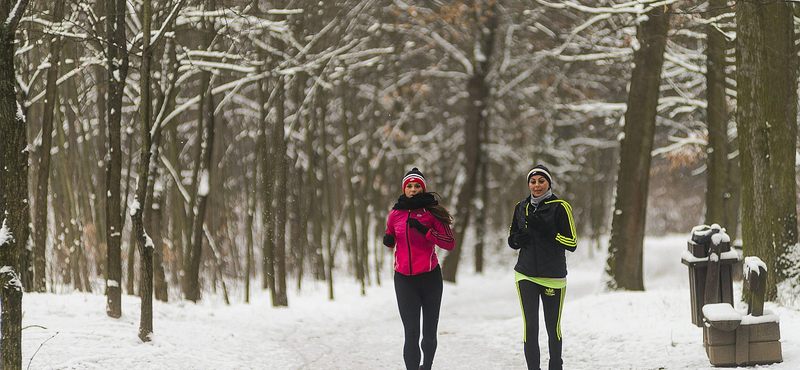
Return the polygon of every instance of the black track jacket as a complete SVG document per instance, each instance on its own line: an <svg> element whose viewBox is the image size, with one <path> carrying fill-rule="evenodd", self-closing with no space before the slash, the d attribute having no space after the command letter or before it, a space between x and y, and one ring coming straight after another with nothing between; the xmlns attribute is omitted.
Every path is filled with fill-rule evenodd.
<svg viewBox="0 0 800 370"><path fill-rule="evenodd" d="M534 207L530 202L530 196L516 205L509 232L508 243L511 248L519 250L519 255L515 270L520 273L530 277L551 278L565 278L567 274L565 250L575 252L577 245L577 239L571 206L566 202L553 195L539 203L538 207ZM555 237L546 237L539 231L528 227L535 213L555 232ZM515 236L519 233L527 233L531 234L530 242L518 246L515 241Z"/></svg>

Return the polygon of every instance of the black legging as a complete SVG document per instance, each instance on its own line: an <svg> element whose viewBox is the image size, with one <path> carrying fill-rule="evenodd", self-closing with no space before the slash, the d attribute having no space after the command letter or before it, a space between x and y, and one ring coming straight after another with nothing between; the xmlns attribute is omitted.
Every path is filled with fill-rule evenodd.
<svg viewBox="0 0 800 370"><path fill-rule="evenodd" d="M437 331L443 287L441 270L438 266L430 272L409 276L396 272L394 282L399 311L404 328L405 338L403 356L407 370L418 370L420 365L420 313L422 313L422 338L421 347L424 354L424 361L421 369L430 369L432 365L434 356L437 346Z"/></svg>
<svg viewBox="0 0 800 370"><path fill-rule="evenodd" d="M528 370L538 370L540 361L540 350L538 342L539 322L539 300L541 299L546 330L548 334L550 359L549 364L549 370L562 370L562 343L560 325L560 319L564 293L564 289L555 289L545 287L527 280L519 280L517 286L522 308L525 326L524 349Z"/></svg>

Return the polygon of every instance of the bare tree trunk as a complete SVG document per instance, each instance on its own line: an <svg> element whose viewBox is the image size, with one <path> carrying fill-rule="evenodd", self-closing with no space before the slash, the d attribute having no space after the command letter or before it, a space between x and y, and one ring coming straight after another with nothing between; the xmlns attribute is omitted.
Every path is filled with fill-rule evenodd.
<svg viewBox="0 0 800 370"><path fill-rule="evenodd" d="M274 261L275 265L275 282L272 294L272 306L288 306L288 301L286 279L286 223L287 219L286 198L287 192L286 188L287 176L287 148L284 127L285 122L284 93L284 78L280 75L277 79L277 89L276 118L274 134L277 172L276 183L275 235Z"/></svg>
<svg viewBox="0 0 800 370"><path fill-rule="evenodd" d="M108 103L107 107L108 127L108 154L106 176L106 233L108 241L105 272L106 278L107 314L111 317L117 318L121 317L121 283L122 277L121 254L122 219L121 192L121 175L122 163L121 140L121 122L123 91L128 70L128 55L126 47L125 19L126 15L126 2L122 0L106 0L106 36L109 41L107 53L108 67Z"/></svg>
<svg viewBox="0 0 800 370"><path fill-rule="evenodd" d="M733 181L728 158L730 152L728 130L729 115L726 96L725 70L726 66L725 56L727 48L725 37L715 25L709 23L706 27L707 40L706 57L706 77L708 148L707 153L707 182L705 223L710 225L714 223L720 224L728 229L729 234L736 235L735 225L728 225L729 213L738 213L737 209L730 209L732 192L730 188L739 181ZM730 10L725 0L711 0L707 17L712 19Z"/></svg>
<svg viewBox="0 0 800 370"><path fill-rule="evenodd" d="M148 216L154 249L153 258L153 287L155 298L160 301L168 302L168 286L163 261L163 253L165 246L163 239L163 226L164 222L163 211L163 192L160 186L156 186L153 191L151 210ZM153 162L157 162L154 157ZM151 167L156 167L154 163Z"/></svg>
<svg viewBox="0 0 800 370"><path fill-rule="evenodd" d="M152 9L150 0L144 0L142 11L143 26L142 61L140 76L141 82L140 113L141 146L139 175L136 192L135 206L131 213L132 231L136 246L140 254L140 277L139 294L141 298L141 311L139 333L140 340L148 343L153 332L153 257L154 247L153 242L145 229L144 214L148 201L148 196L152 140L150 131L152 122L151 117L152 104L150 76L151 72L152 50L150 42L151 36Z"/></svg>
<svg viewBox="0 0 800 370"><path fill-rule="evenodd" d="M180 272L185 271L186 268L184 252L188 244L188 215L190 204L179 191L169 191L170 218L171 222L170 234L171 246L173 253L173 262L171 268L171 281L183 287ZM165 154L171 166L176 166L179 162L178 133L175 125L170 125L167 129L167 140L168 150ZM182 185L180 183L180 176L176 173L173 180L175 189L180 189Z"/></svg>
<svg viewBox="0 0 800 370"><path fill-rule="evenodd" d="M613 182L613 173L616 162L613 158L614 152L608 148L601 148L592 152L587 163L591 163L588 169L590 179L589 188L590 201L589 208L589 217L590 232L592 245L589 249L589 255L593 257L595 250L600 250L601 246L601 235L606 235L608 224L608 215L609 195L613 191L608 184ZM603 118L598 119L601 123Z"/></svg>
<svg viewBox="0 0 800 370"><path fill-rule="evenodd" d="M250 288L253 258L254 238L254 232L253 228L255 215L256 202L255 191L256 186L254 186L252 191L250 187L255 181L258 178L259 174L257 170L258 166L255 167L252 178L245 184L246 188L246 198L247 210L245 230L246 244L244 272L244 303L250 303Z"/></svg>
<svg viewBox="0 0 800 370"><path fill-rule="evenodd" d="M97 273L106 276L106 258L99 258L99 256L107 256L108 237L107 232L107 204L107 197L101 194L107 191L106 168L108 157L107 141L109 136L107 130L107 89L109 84L105 67L101 65L92 66L93 76L96 80L95 88L97 119L96 127L98 131L96 135L93 135L97 161L92 164L94 176L97 180L96 193L101 195L95 198L94 218L98 237L98 251L95 266ZM106 14L106 0L99 0L94 3L95 14ZM95 22L93 32L99 35L104 32L105 22ZM104 46L99 43L94 43L96 50L103 50ZM106 287L102 286L105 294Z"/></svg>
<svg viewBox="0 0 800 370"><path fill-rule="evenodd" d="M480 193L480 201L476 209L475 219L476 227L476 241L474 254L475 272L478 273L482 273L484 264L484 242L486 231L486 213L485 211L489 201L488 189L487 170L488 165L486 158L479 159L478 181Z"/></svg>
<svg viewBox="0 0 800 370"><path fill-rule="evenodd" d="M742 231L744 255L760 257L767 264L766 300L777 299L777 283L788 277L789 270L797 268L788 256L798 240L797 229L795 166L797 135L797 60L791 3L760 1L737 4L736 18L737 30L737 116L741 149L742 199L748 202L742 205Z"/></svg>
<svg viewBox="0 0 800 370"><path fill-rule="evenodd" d="M354 176L353 169L352 152L349 143L352 138L350 131L350 125L348 111L347 107L352 104L349 100L347 82L343 75L340 82L341 93L342 115L343 147L345 179L345 186L347 193L346 205L347 209L347 217L349 224L348 242L352 259L352 263L356 273L356 279L359 281L362 295L366 295L364 271L361 261L361 246L359 246L356 207L360 202L357 200L356 191L357 184L351 180ZM359 194L358 198L362 198Z"/></svg>
<svg viewBox="0 0 800 370"><path fill-rule="evenodd" d="M304 194L308 178L303 178L303 172L309 174L310 171L303 171L299 167L290 168L293 170L288 174L292 179L287 181L295 182L291 190L291 214L289 218L291 222L290 248L293 252L295 258L294 262L297 273L297 290L301 291L303 277L305 270L306 249L308 248L308 234L307 227L309 218L308 211L305 207L305 199L309 197Z"/></svg>
<svg viewBox="0 0 800 370"><path fill-rule="evenodd" d="M204 71L202 75L201 90L201 107L200 122L205 123L205 143L202 156L197 164L201 171L198 185L196 207L197 212L194 216L192 236L192 244L187 273L185 277L187 279L184 294L187 300L195 302L201 299L199 275L202 259L203 233L203 225L205 224L206 210L208 202L209 188L214 169L213 160L215 129L215 105L210 82L211 72ZM207 21L204 25L204 46L209 47L213 39L214 27ZM208 0L210 10L216 9L216 0Z"/></svg>
<svg viewBox="0 0 800 370"><path fill-rule="evenodd" d="M202 160L202 163L198 164L203 168L200 175L195 219L193 225L191 256L190 263L187 276L188 290L184 292L187 299L195 302L201 299L199 280L199 273L202 260L203 232L203 226L205 222L205 215L208 203L209 190L210 179L212 175L213 166L212 162L215 130L215 122L213 110L213 97L209 88L206 92L205 104L205 119L206 123L205 134L205 139L206 143Z"/></svg>
<svg viewBox="0 0 800 370"><path fill-rule="evenodd" d="M10 370L22 369L22 304L23 292L19 272L19 258L29 238L29 224L28 183L27 124L19 113L15 90L15 68L14 64L15 46L15 33L20 20L28 4L28 0L21 0L13 10L6 6L0 7L0 17L6 21L0 29L0 138L0 218L0 266L4 266L0 273L0 323L0 368Z"/></svg>
<svg viewBox="0 0 800 370"><path fill-rule="evenodd" d="M608 287L612 289L637 290L644 290L643 271L643 247L651 157L654 138L660 83L669 22L669 17L664 7L657 7L647 13L648 18L638 26L637 35L641 47L634 52L634 69L632 74L625 116L624 137L621 143L620 156L620 164L618 172L615 210L613 218L606 272L609 276Z"/></svg>
<svg viewBox="0 0 800 370"><path fill-rule="evenodd" d="M324 248L327 259L327 265L325 270L328 289L328 296L329 300L334 300L333 269L335 265L334 260L335 252L333 236L334 210L334 204L331 186L332 186L332 178L329 167L327 146L328 140L326 120L327 116L327 101L324 92L320 92L318 100L319 120L320 127L319 131L321 134L320 140L322 176L320 183L323 184L322 189L323 208L325 216L324 233Z"/></svg>
<svg viewBox="0 0 800 370"><path fill-rule="evenodd" d="M258 148L261 169L260 178L262 185L262 220L263 224L262 247L262 289L274 291L275 278L274 259L274 225L273 202L275 183L275 176L274 143L269 140L267 135L270 134L274 141L275 133L269 129L268 118L269 106L268 108L269 95L268 91L269 79L265 78L259 82L260 87L259 92L260 126L259 149Z"/></svg>
<svg viewBox="0 0 800 370"><path fill-rule="evenodd" d="M313 252L314 279L319 280L325 280L325 261L323 249L323 232L322 228L323 216L323 184L319 179L319 173L323 168L321 155L317 152L316 148L320 146L321 137L316 134L321 126L320 118L316 111L316 101L312 100L310 110L309 125L307 143L306 149L310 158L310 174L308 177L308 191L306 209L309 215L309 220L311 223L310 247Z"/></svg>
<svg viewBox="0 0 800 370"><path fill-rule="evenodd" d="M46 292L46 249L47 231L48 197L53 124L57 98L56 94L62 41L61 37L53 34L50 46L50 57L45 94L45 104L43 108L42 137L41 145L37 150L39 162L37 168L35 191L33 270L34 275L33 282L33 290L39 292ZM56 0L54 4L53 23L59 23L63 20L64 6L64 0Z"/></svg>
<svg viewBox="0 0 800 370"><path fill-rule="evenodd" d="M494 39L497 26L496 3L484 4L483 1L476 0L474 5L480 12L476 11L476 24L479 29L476 41L480 46L484 60L475 60L473 70L467 85L468 98L465 116L465 126L463 130L465 137L465 141L462 147L464 154L464 168L466 176L458 196L455 207L454 237L456 242L455 248L447 254L442 263L442 273L444 281L455 282L461 253L463 248L463 242L472 214L472 201L476 193L478 173L480 163L482 127L487 123L485 115L490 97L490 86L486 78L489 71L491 57L494 51Z"/></svg>

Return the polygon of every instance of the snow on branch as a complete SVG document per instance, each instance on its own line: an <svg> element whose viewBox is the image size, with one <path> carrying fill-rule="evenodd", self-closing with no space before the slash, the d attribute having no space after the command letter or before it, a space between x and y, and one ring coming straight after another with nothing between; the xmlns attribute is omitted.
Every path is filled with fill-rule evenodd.
<svg viewBox="0 0 800 370"><path fill-rule="evenodd" d="M431 33L432 39L442 46L447 51L457 60L464 66L467 74L472 76L473 72L473 67L471 61L456 47L453 44L446 40L433 30Z"/></svg>
<svg viewBox="0 0 800 370"><path fill-rule="evenodd" d="M682 59L681 58L670 53L665 53L664 55L666 60L671 62L678 66L679 66L687 70L687 71L701 74L705 74L705 66L701 66L696 64L692 64Z"/></svg>
<svg viewBox="0 0 800 370"><path fill-rule="evenodd" d="M13 267L9 266L3 266L0 270L0 275L9 275L10 278L5 288L10 287L18 291L22 291L23 289L21 282L18 275L16 271Z"/></svg>
<svg viewBox="0 0 800 370"><path fill-rule="evenodd" d="M2 246L9 242L13 240L13 236L11 232L9 227L7 225L7 218L3 220L2 227L0 227L0 246Z"/></svg>
<svg viewBox="0 0 800 370"><path fill-rule="evenodd" d="M180 193L187 204L191 201L191 197L182 182L182 179L174 167L168 159L164 156L159 156L159 158L171 175L173 177L175 185L178 187Z"/></svg>
<svg viewBox="0 0 800 370"><path fill-rule="evenodd" d="M557 109L561 109L584 113L597 112L624 112L627 108L627 103L617 103L595 102L588 102L590 103L574 104L554 104L553 106Z"/></svg>
<svg viewBox="0 0 800 370"><path fill-rule="evenodd" d="M672 152L689 145L699 145L703 146L707 145L707 141L696 133L692 132L688 136L684 138L680 138L672 136L668 137L673 143L669 145L656 149L651 152L651 156L655 157L656 156Z"/></svg>
<svg viewBox="0 0 800 370"><path fill-rule="evenodd" d="M242 78L216 87L212 89L212 94L219 94L235 88L243 84L260 80L266 77L266 73L261 73L257 74L250 74ZM199 96L194 96L194 97L184 102L178 106L160 122L160 126L163 126L170 122L181 114L190 109L199 102Z"/></svg>
<svg viewBox="0 0 800 370"><path fill-rule="evenodd" d="M198 196L207 197L209 193L210 189L210 185L209 172L205 168L201 170L200 177L200 181L198 191Z"/></svg>
<svg viewBox="0 0 800 370"><path fill-rule="evenodd" d="M604 14L608 13L615 14L633 14L637 15L646 13L653 9L677 3L680 0L667 0L647 2L648 1L634 1L622 4L616 4L611 7L601 7L585 6L573 1L565 1L557 3L553 3L543 0L536 0L537 3L555 9L572 9L589 14ZM525 11L525 14L530 14L531 11Z"/></svg>
<svg viewBox="0 0 800 370"><path fill-rule="evenodd" d="M42 26L42 33L46 35L51 35L60 36L80 41L90 40L91 37L86 33L71 32L69 27L66 25L71 25L75 28L79 29L83 25L76 24L72 21L67 20L57 23L34 16L26 16L19 21L26 24L29 23Z"/></svg>
<svg viewBox="0 0 800 370"><path fill-rule="evenodd" d="M16 0L13 6L9 12L8 16L5 22L5 29L9 32L13 33L16 29L19 23L28 4L28 0Z"/></svg>
<svg viewBox="0 0 800 370"><path fill-rule="evenodd" d="M185 4L186 0L180 0L172 9L167 17L162 24L161 28L157 31L156 35L152 39L151 44L151 48L158 44L161 38L163 38L167 32L172 26L176 19L178 14Z"/></svg>
<svg viewBox="0 0 800 370"><path fill-rule="evenodd" d="M597 53L577 55L566 55L560 54L556 56L557 59L566 62L591 61L602 60L615 59L619 58L620 59L632 54L634 50L628 49L623 49L617 52L605 53Z"/></svg>

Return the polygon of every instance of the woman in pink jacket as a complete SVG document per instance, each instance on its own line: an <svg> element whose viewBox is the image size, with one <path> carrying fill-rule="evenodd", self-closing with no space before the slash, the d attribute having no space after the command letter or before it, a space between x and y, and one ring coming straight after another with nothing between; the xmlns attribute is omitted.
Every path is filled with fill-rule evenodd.
<svg viewBox="0 0 800 370"><path fill-rule="evenodd" d="M426 191L425 179L422 173L415 167L404 176L403 183L403 193L388 215L386 234L382 243L388 247L395 248L395 272L394 281L398 306L405 333L403 356L407 370L427 370L431 369L437 345L437 330L443 287L441 271L434 247L438 246L446 250L452 250L455 244L451 228L452 216L439 202L440 197L435 193ZM422 335L421 348L425 359L420 365L420 312L422 312Z"/></svg>

